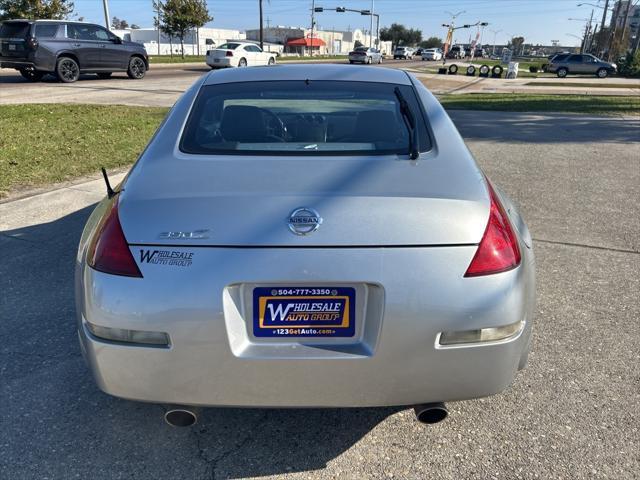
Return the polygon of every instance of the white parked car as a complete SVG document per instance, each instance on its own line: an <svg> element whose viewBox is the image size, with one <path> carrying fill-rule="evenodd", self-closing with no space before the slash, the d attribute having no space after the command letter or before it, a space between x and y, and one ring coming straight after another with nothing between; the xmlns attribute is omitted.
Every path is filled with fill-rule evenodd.
<svg viewBox="0 0 640 480"><path fill-rule="evenodd" d="M431 48L429 49L424 49L422 52L421 56L423 61L426 60L430 60L437 61L442 59L443 55L443 53L441 49L437 48Z"/></svg>
<svg viewBox="0 0 640 480"><path fill-rule="evenodd" d="M207 51L206 60L207 65L212 68L241 67L261 65L272 65L276 63L276 53L265 52L256 44L249 42L229 42L221 45L217 48Z"/></svg>

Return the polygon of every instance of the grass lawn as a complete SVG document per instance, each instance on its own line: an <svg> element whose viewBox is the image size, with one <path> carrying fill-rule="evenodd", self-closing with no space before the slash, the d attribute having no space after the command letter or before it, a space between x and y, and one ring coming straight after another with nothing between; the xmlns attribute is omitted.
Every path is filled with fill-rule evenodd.
<svg viewBox="0 0 640 480"><path fill-rule="evenodd" d="M149 64L176 63L205 63L205 56L203 55L200 56L196 55L187 55L183 58L178 54L172 56L168 55L155 55L149 54Z"/></svg>
<svg viewBox="0 0 640 480"><path fill-rule="evenodd" d="M72 105L35 105L0 105L0 197L6 196L9 191L23 187L40 186L98 172L100 167L111 168L127 165L135 161L164 117L168 109L118 106Z"/></svg>
<svg viewBox="0 0 640 480"><path fill-rule="evenodd" d="M448 109L490 110L503 111L532 112L563 112L614 115L622 115L627 114L640 115L640 97L624 96L567 95L512 94L461 94L457 95L449 94L438 97L444 107Z"/></svg>

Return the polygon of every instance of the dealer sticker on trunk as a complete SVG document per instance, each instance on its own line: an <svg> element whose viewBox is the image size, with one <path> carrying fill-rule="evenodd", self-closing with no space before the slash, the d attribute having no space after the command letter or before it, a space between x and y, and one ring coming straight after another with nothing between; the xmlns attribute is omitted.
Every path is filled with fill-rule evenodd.
<svg viewBox="0 0 640 480"><path fill-rule="evenodd" d="M256 287L253 292L253 333L257 337L353 337L355 332L355 289L350 287Z"/></svg>

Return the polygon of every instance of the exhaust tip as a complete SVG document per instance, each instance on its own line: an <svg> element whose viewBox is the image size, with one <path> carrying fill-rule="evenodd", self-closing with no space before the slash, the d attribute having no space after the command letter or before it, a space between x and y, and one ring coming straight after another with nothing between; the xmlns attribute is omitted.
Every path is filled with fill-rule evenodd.
<svg viewBox="0 0 640 480"><path fill-rule="evenodd" d="M418 421L424 424L432 424L439 423L448 417L448 410L444 403L440 402L435 403L425 404L414 407L415 414Z"/></svg>
<svg viewBox="0 0 640 480"><path fill-rule="evenodd" d="M167 410L164 416L166 423L174 427L189 427L195 425L197 422L197 417L196 413L188 408L184 407L172 407Z"/></svg>

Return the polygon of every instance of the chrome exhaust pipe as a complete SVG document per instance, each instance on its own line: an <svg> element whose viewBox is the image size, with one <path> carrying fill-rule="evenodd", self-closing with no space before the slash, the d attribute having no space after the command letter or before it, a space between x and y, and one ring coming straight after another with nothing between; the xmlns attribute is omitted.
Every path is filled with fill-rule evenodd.
<svg viewBox="0 0 640 480"><path fill-rule="evenodd" d="M185 406L175 406L173 405L168 407L164 415L166 423L174 427L189 427L195 425L198 419L198 410L194 408Z"/></svg>
<svg viewBox="0 0 640 480"><path fill-rule="evenodd" d="M415 414L418 421L425 424L432 424L439 423L447 417L449 412L446 406L443 402L437 402L433 403L423 404L414 407Z"/></svg>

